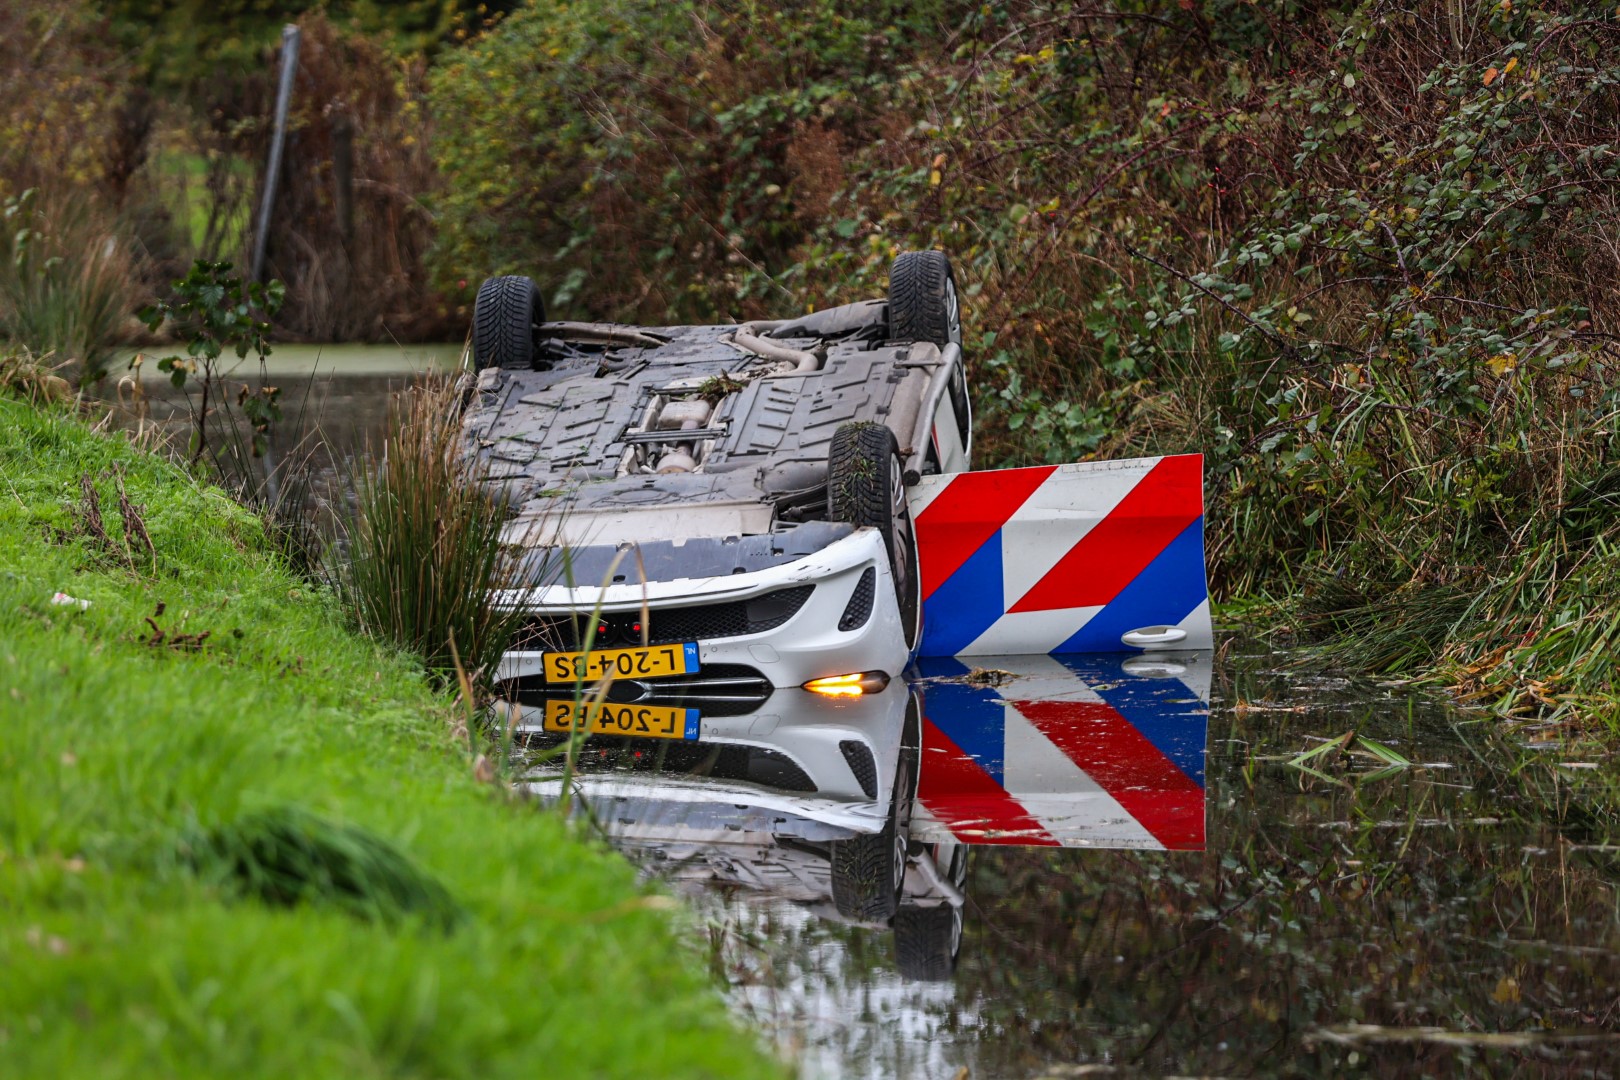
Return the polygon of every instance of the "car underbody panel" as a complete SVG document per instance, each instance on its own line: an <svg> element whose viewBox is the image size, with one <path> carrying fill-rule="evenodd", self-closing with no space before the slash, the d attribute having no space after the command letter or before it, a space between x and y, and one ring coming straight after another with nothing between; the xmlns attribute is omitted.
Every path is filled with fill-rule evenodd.
<svg viewBox="0 0 1620 1080"><path fill-rule="evenodd" d="M909 655L916 615L902 616L886 538L877 527L834 520L829 487L835 436L850 424L886 426L902 464L933 454L935 412L952 375L960 382L959 346L887 341L887 305L870 301L811 314L795 321L734 326L654 327L553 323L535 326L532 359L522 365L485 367L463 385L461 436L482 480L507 507L506 542L528 550L517 588L504 601L532 612L532 630L508 652L499 676L530 699L552 693L538 685L546 652L643 645L674 635L697 645L703 672L722 671L733 689L753 679L767 691L853 670L900 676ZM704 697L706 717L731 707L706 675L648 684L639 700ZM613 644L577 630L580 613L600 612L610 638L631 613L646 611L652 631ZM806 599L780 619L751 617L802 585ZM895 465L890 488L898 493L902 466Z"/></svg>
<svg viewBox="0 0 1620 1080"><path fill-rule="evenodd" d="M864 421L885 423L908 455L929 430L919 411L942 354L933 344L882 344L881 305L852 305L833 325L869 317L844 340L774 336L769 345L814 358L812 370L760 355L751 344L765 340L733 326L600 329L599 338L618 332L621 340L546 340L534 370L484 369L475 381L462 426L469 447L510 508L509 538L526 545L606 547L663 540L735 538L777 534L825 518L829 447L840 425ZM669 549L659 566L678 571L683 556Z"/></svg>

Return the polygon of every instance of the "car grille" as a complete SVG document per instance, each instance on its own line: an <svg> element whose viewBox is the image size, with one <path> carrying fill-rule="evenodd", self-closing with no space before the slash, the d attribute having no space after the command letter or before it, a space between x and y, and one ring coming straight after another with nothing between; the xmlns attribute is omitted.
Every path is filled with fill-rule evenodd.
<svg viewBox="0 0 1620 1080"><path fill-rule="evenodd" d="M865 795L870 799L877 799L877 779L876 764L871 750L866 743L856 740L844 740L839 743L840 750Z"/></svg>
<svg viewBox="0 0 1620 1080"><path fill-rule="evenodd" d="M776 590L754 598L720 603L673 607L652 607L648 613L645 642L650 645L668 644L748 635L768 631L783 625L801 609L814 590L813 584ZM511 649L525 651L557 650L574 651L582 648L582 633L588 626L589 614L576 616L537 616L529 620L514 637ZM640 611L603 613L592 646L599 648L636 647L643 643Z"/></svg>
<svg viewBox="0 0 1620 1080"><path fill-rule="evenodd" d="M700 671L692 674L652 679L616 679L609 688L608 700L698 709L702 717L720 717L744 715L759 709L775 690L768 679L755 669L744 664L704 664ZM551 699L572 697L576 688L570 683L546 684L540 676L527 676L504 683L504 691L521 703L536 703Z"/></svg>
<svg viewBox="0 0 1620 1080"><path fill-rule="evenodd" d="M875 594L875 569L869 566L863 573L853 591L839 622L838 627L840 631L852 631L866 624L872 613Z"/></svg>

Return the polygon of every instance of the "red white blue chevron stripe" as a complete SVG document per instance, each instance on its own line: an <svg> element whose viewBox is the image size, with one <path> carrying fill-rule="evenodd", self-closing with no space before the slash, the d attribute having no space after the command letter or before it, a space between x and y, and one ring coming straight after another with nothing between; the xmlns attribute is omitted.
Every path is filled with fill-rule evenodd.
<svg viewBox="0 0 1620 1080"><path fill-rule="evenodd" d="M1133 651L1138 647L1121 639L1145 628L1165 630L1177 649L1209 649L1213 644L1204 567L1202 455L1164 457L927 476L908 491L919 555L925 626L919 652L925 656Z"/></svg>
<svg viewBox="0 0 1620 1080"><path fill-rule="evenodd" d="M943 658L918 661L926 683L921 770L911 835L922 842L1180 850L1202 850L1205 843L1204 764L1210 653L1135 657L1126 656L998 657L986 662L1013 674L999 687L972 685L953 677L969 673L962 662Z"/></svg>

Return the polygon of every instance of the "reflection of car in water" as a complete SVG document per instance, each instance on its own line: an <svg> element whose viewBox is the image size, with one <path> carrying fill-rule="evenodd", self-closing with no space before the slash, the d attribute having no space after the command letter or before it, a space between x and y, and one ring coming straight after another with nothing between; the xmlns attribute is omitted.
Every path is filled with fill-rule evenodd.
<svg viewBox="0 0 1620 1080"><path fill-rule="evenodd" d="M593 735L580 743L573 783L584 809L619 847L670 881L742 887L807 906L822 917L893 932L897 967L909 979L947 979L953 974L961 944L969 848L983 843L1196 849L1203 838L1203 756L1209 671L1207 652L1139 657L985 657L977 670L951 661L931 662L909 683L895 682L880 693L840 700L806 695L772 698L769 710L705 721L699 741ZM556 797L563 770L555 753L526 775L529 788L544 797ZM558 750L566 737L532 722L520 723L531 751Z"/></svg>
<svg viewBox="0 0 1620 1080"><path fill-rule="evenodd" d="M894 926L898 947L915 971L948 974L960 934L961 882L966 870L965 847L949 837L926 845L911 842L910 823L917 787L922 717L920 692L898 680L879 693L841 699L795 694L791 715L766 711L705 721L701 742L591 735L577 752L574 794L617 844L675 880L733 883L810 905L847 922L876 927ZM525 778L532 791L555 794L562 773L555 755ZM530 750L558 747L566 737L520 719Z"/></svg>

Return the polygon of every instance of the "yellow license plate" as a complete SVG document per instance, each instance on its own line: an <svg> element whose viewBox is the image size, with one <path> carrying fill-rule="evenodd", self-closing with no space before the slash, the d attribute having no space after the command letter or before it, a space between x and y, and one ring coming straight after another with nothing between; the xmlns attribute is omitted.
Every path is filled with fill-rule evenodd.
<svg viewBox="0 0 1620 1080"><path fill-rule="evenodd" d="M655 738L696 740L700 733L700 715L697 709L631 704L603 703L590 724L588 734L603 734ZM590 707L568 700L550 700L545 703L544 730L555 732L572 732L584 725Z"/></svg>
<svg viewBox="0 0 1620 1080"><path fill-rule="evenodd" d="M590 652L547 653L542 657L546 683L593 682L610 673L615 678L643 678L696 673L699 669L698 646L694 642L638 648L594 650Z"/></svg>

